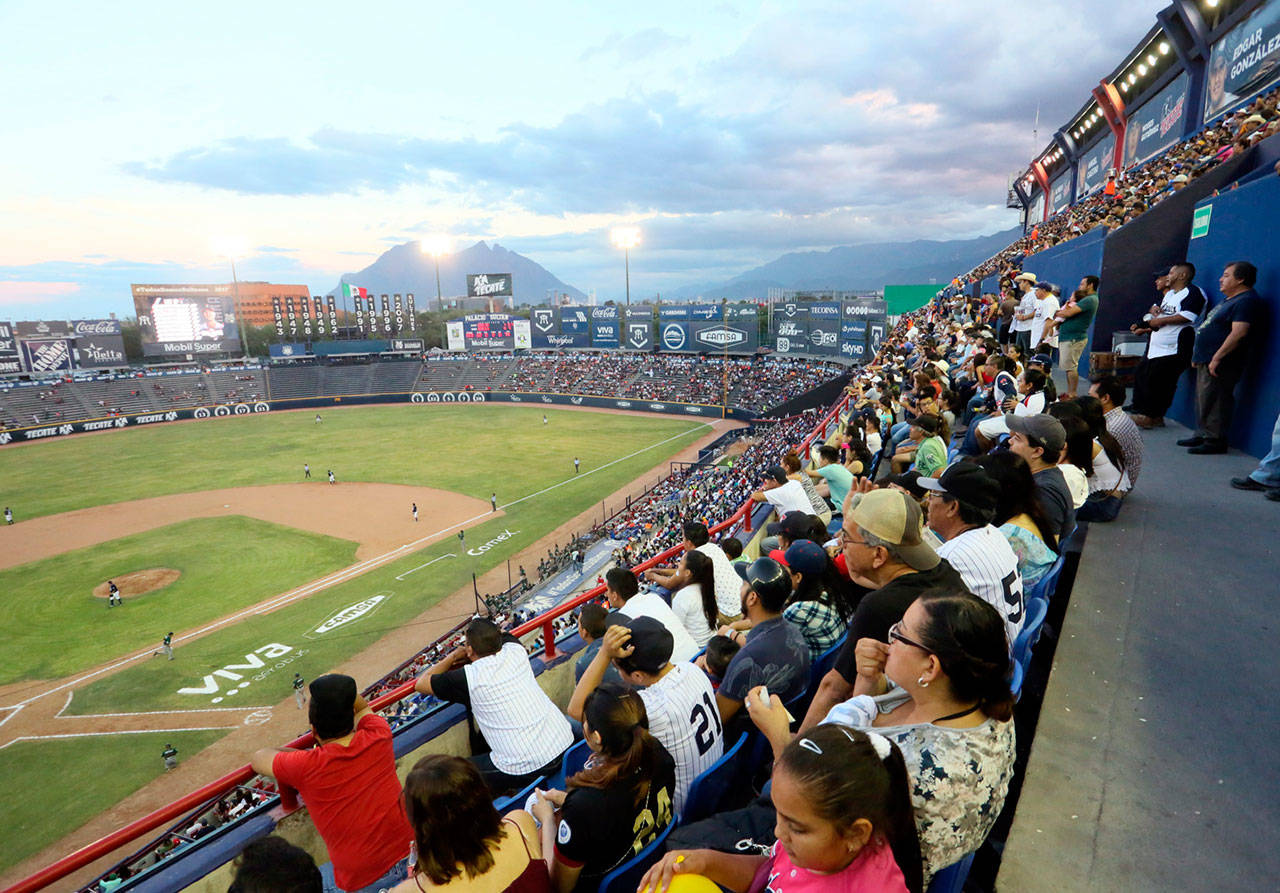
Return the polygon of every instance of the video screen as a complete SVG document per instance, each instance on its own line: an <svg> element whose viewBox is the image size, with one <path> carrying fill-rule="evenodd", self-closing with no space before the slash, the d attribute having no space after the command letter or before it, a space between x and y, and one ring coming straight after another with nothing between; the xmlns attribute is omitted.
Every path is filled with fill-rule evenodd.
<svg viewBox="0 0 1280 893"><path fill-rule="evenodd" d="M221 353L239 350L240 346L235 315L234 301L226 286L190 285L134 285L133 290L144 354L150 356Z"/></svg>

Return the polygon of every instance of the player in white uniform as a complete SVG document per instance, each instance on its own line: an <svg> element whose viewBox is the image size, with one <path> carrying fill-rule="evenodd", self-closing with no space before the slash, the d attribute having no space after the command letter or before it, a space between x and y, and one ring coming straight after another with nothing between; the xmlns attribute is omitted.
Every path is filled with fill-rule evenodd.
<svg viewBox="0 0 1280 893"><path fill-rule="evenodd" d="M982 468L971 463L958 462L948 467L938 479L920 479L920 486L931 491L927 509L927 525L945 541L935 551L958 572L970 591L995 607L1004 619L1011 648L1025 621L1024 593L1017 558L1004 535L990 523L1000 494L999 484Z"/></svg>
<svg viewBox="0 0 1280 893"><path fill-rule="evenodd" d="M663 624L651 617L624 618L614 614L626 623L608 628L600 648L577 685L567 708L569 715L580 721L588 695L599 685L610 665L615 665L623 679L638 689L647 711L649 730L664 746L674 760L676 780L674 807L677 813L681 811L693 780L717 761L724 752L723 730L713 690L706 674L690 663L672 664L673 636Z"/></svg>

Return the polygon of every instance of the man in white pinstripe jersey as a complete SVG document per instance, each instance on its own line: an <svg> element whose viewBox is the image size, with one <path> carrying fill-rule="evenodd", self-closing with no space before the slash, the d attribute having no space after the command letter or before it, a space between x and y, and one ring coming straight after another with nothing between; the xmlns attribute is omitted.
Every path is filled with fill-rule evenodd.
<svg viewBox="0 0 1280 893"><path fill-rule="evenodd" d="M955 569L972 592L994 606L1004 619L1010 647L1021 630L1025 618L1023 586L1016 556L1003 533L991 524L1000 494L999 483L982 468L969 462L960 461L949 466L938 479L920 478L919 485L930 492L927 507L927 525L945 542L935 551Z"/></svg>
<svg viewBox="0 0 1280 893"><path fill-rule="evenodd" d="M496 796L525 786L541 775L554 774L559 768L562 753L573 743L574 735L567 720L538 684L523 646L488 619L473 620L466 630L466 644L426 671L417 679L416 691L467 706L492 752L472 757Z"/></svg>
<svg viewBox="0 0 1280 893"><path fill-rule="evenodd" d="M628 619L615 614L625 625L613 625L606 632L601 646L576 687L567 708L569 715L581 722L586 699L600 683L611 665L616 667L624 681L637 688L647 712L649 732L667 749L675 764L674 811L681 812L692 781L721 757L724 747L723 730L713 689L705 673L690 663L670 663L674 642L672 634L660 621L646 615Z"/></svg>

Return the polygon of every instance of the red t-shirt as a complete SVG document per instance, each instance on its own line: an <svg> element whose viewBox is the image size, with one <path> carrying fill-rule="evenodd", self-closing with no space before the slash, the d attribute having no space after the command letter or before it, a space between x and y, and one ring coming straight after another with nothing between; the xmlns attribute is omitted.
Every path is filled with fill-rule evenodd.
<svg viewBox="0 0 1280 893"><path fill-rule="evenodd" d="M396 775L391 730L386 720L373 713L360 718L350 743L345 747L334 742L306 751L278 753L273 760L273 774L278 781L297 789L328 849L336 883L344 890L358 890L375 882L408 853L414 836L400 802L401 785Z"/></svg>

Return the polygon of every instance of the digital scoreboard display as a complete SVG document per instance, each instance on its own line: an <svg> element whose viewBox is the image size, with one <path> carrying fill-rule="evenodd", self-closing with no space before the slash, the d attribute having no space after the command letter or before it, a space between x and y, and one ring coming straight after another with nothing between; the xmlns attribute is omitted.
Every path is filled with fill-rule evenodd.
<svg viewBox="0 0 1280 893"><path fill-rule="evenodd" d="M189 284L167 285L136 285L132 286L144 356L158 356L219 353L238 350L240 346L235 315L235 305L230 286Z"/></svg>
<svg viewBox="0 0 1280 893"><path fill-rule="evenodd" d="M515 317L507 314L469 314L463 317L463 336L467 350L488 349L515 349Z"/></svg>

